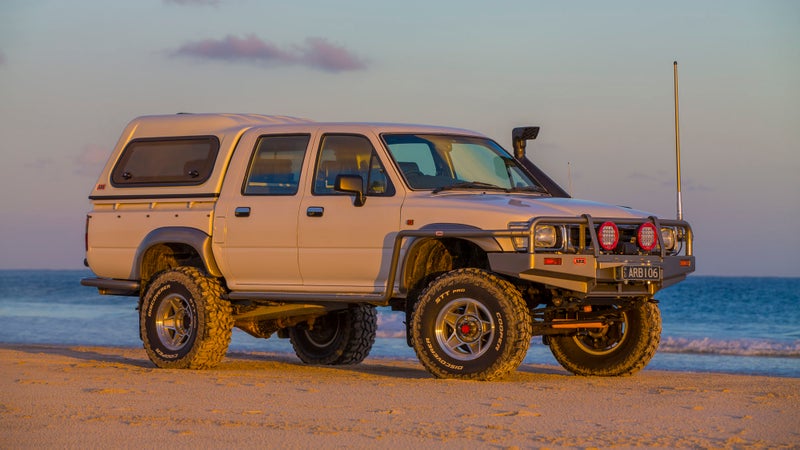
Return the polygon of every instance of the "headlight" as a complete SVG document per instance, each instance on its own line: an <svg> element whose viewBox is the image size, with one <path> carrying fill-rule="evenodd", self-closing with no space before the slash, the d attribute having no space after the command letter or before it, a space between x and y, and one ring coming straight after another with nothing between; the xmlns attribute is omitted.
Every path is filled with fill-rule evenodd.
<svg viewBox="0 0 800 450"><path fill-rule="evenodd" d="M535 248L551 248L556 246L558 238L555 225L537 225L534 234Z"/></svg>
<svg viewBox="0 0 800 450"><path fill-rule="evenodd" d="M552 225L536 225L533 236L535 248L548 248L552 249L559 245L559 233L556 226ZM528 251L530 243L529 233L525 233L524 235L512 237L512 241L516 251ZM515 231L526 231L530 229L530 222L513 222L509 224L509 229Z"/></svg>
<svg viewBox="0 0 800 450"><path fill-rule="evenodd" d="M663 243L666 250L671 251L676 248L676 233L674 228L661 228L661 234Z"/></svg>

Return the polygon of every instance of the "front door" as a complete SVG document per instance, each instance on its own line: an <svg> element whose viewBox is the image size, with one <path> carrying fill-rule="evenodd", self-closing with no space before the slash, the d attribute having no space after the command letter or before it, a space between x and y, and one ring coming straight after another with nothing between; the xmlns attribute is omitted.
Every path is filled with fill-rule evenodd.
<svg viewBox="0 0 800 450"><path fill-rule="evenodd" d="M300 269L305 287L325 292L350 292L369 293L382 292L386 283L394 239L400 228L400 214L403 198L395 189L375 148L366 136L351 134L326 134L321 137L319 150L314 166L311 194L302 199L298 220ZM362 178L366 200L363 206L354 206L354 196L334 191L336 176L341 174L357 175Z"/></svg>

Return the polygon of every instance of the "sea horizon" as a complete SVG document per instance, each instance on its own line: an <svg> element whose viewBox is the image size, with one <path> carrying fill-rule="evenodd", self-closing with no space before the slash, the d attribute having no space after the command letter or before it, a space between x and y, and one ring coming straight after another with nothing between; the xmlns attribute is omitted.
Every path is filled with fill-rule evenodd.
<svg viewBox="0 0 800 450"><path fill-rule="evenodd" d="M800 312L796 307L800 297L800 277L728 277L692 274L683 282L664 289L657 294L662 314L662 336L659 350L645 370L735 373L800 378ZM138 316L135 297L100 296L95 289L80 285L80 278L93 276L90 270L46 269L0 269L0 342L11 344L41 344L142 347L138 335ZM416 359L415 351L406 345L404 315L381 306L378 310L378 335L369 357L382 358ZM294 354L288 339L257 339L235 328L228 352L258 352ZM547 346L542 344L540 337L534 337L523 364L558 366Z"/></svg>

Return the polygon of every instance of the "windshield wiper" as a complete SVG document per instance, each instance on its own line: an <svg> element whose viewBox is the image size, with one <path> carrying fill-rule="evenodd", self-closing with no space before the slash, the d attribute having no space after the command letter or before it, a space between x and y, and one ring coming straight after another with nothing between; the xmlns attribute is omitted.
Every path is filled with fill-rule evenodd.
<svg viewBox="0 0 800 450"><path fill-rule="evenodd" d="M472 181L468 182L462 182L450 185L442 186L435 188L432 192L433 194L438 193L445 190L460 189L486 189L501 190L505 192L510 192L510 190L490 183L481 182L477 181Z"/></svg>
<svg viewBox="0 0 800 450"><path fill-rule="evenodd" d="M549 192L543 188L539 186L531 185L533 186L516 187L511 189L511 192L532 192L545 194L549 194Z"/></svg>

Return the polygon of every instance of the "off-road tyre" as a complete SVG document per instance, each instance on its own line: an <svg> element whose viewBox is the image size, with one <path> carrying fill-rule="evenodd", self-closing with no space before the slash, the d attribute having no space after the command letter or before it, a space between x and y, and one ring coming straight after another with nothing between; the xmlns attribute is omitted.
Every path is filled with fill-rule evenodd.
<svg viewBox="0 0 800 450"><path fill-rule="evenodd" d="M581 333L570 336L549 336L549 345L552 353L557 361L567 370L577 375L590 376L622 376L634 374L646 366L655 354L659 345L661 332L661 318L658 304L642 299L623 312L624 320L610 325L602 331L588 330L589 334Z"/></svg>
<svg viewBox="0 0 800 450"><path fill-rule="evenodd" d="M374 343L377 329L377 313L374 306L366 304L359 304L342 311L331 312L317 319L310 325L305 322L289 328L289 337L296 354L301 361L307 364L320 365L348 365L360 363L367 357Z"/></svg>
<svg viewBox="0 0 800 450"><path fill-rule="evenodd" d="M143 298L140 313L140 331L144 346L150 360L160 368L174 368L205 369L214 367L223 359L230 343L233 324L231 304L222 299L224 291L218 279L208 276L199 269L192 267L178 267L158 274L150 283Z"/></svg>
<svg viewBox="0 0 800 450"><path fill-rule="evenodd" d="M413 313L411 330L413 346L418 358L425 368L437 378L451 378L473 380L494 380L503 378L519 366L527 353L531 338L531 319L529 310L518 289L506 280L480 269L466 268L448 272L433 280L422 293Z"/></svg>

